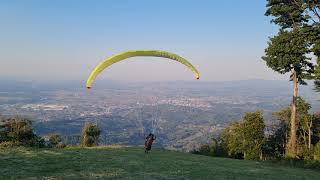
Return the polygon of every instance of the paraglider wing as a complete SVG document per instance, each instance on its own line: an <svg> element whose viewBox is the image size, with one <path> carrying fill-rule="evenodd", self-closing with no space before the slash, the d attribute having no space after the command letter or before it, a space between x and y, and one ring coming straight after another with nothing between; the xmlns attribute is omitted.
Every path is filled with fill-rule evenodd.
<svg viewBox="0 0 320 180"><path fill-rule="evenodd" d="M91 73L87 81L86 85L88 89L92 87L93 82L100 73L105 69L113 64L131 57L142 56L162 57L177 61L183 64L191 70L194 74L196 79L200 78L199 72L198 71L192 64L182 57L176 54L164 51L156 50L131 50L113 56L106 59L96 66L94 70Z"/></svg>

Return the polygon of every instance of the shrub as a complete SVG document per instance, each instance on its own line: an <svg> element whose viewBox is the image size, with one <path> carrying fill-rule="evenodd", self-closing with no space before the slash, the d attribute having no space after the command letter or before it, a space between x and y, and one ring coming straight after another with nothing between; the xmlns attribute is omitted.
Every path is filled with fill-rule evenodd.
<svg viewBox="0 0 320 180"><path fill-rule="evenodd" d="M204 144L200 146L199 151L198 149L199 154L203 155L210 156L210 152L211 150L209 145L208 144Z"/></svg>
<svg viewBox="0 0 320 180"><path fill-rule="evenodd" d="M9 148L16 147L21 145L21 143L17 142L8 141L4 141L0 143L0 147Z"/></svg>
<svg viewBox="0 0 320 180"><path fill-rule="evenodd" d="M67 145L63 143L60 143L55 146L55 147L61 149L65 148Z"/></svg>
<svg viewBox="0 0 320 180"><path fill-rule="evenodd" d="M314 159L320 161L320 142L318 142L315 147L314 150Z"/></svg>
<svg viewBox="0 0 320 180"><path fill-rule="evenodd" d="M96 124L89 122L90 123L85 123L85 124L82 130L81 139L81 145L86 147L90 147L93 146L98 145L98 141L101 131L97 124Z"/></svg>
<svg viewBox="0 0 320 180"><path fill-rule="evenodd" d="M203 144L198 148L200 149L196 149L190 152L193 154L197 154L209 156L220 157L226 157L227 155L226 148L225 150L225 145L224 145L222 140L220 139L217 140L214 138L213 137L211 143L207 144Z"/></svg>
<svg viewBox="0 0 320 180"><path fill-rule="evenodd" d="M298 152L297 154L299 158L299 159L308 160L313 160L314 158L314 149L311 145L311 149L307 149L309 148L303 146L299 146L298 148Z"/></svg>
<svg viewBox="0 0 320 180"><path fill-rule="evenodd" d="M53 134L49 135L49 145L47 146L52 147L57 147L57 145L59 145L61 143L62 139L60 135L58 134Z"/></svg>
<svg viewBox="0 0 320 180"><path fill-rule="evenodd" d="M1 120L0 131L0 142L12 142L12 144L18 145L28 146L43 147L44 145L44 140L40 137L37 136L33 131L32 127L32 123L31 121L27 119L17 118L11 118L7 119L3 119Z"/></svg>

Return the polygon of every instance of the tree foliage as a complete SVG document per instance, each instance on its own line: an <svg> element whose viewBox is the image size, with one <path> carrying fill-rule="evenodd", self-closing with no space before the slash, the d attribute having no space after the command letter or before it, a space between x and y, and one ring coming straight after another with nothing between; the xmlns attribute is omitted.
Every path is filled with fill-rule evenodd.
<svg viewBox="0 0 320 180"><path fill-rule="evenodd" d="M62 141L62 139L60 135L58 134L53 134L49 135L49 146L52 147L58 147L58 146Z"/></svg>
<svg viewBox="0 0 320 180"><path fill-rule="evenodd" d="M319 160L320 162L320 142L318 142L315 147L314 154L314 158L315 160Z"/></svg>
<svg viewBox="0 0 320 180"><path fill-rule="evenodd" d="M231 123L222 133L221 137L224 142L229 156L238 158L242 157L245 159L260 159L262 154L262 148L265 141L264 134L265 125L263 119L262 112L259 111L255 112L249 112L245 114L241 122Z"/></svg>
<svg viewBox="0 0 320 180"><path fill-rule="evenodd" d="M242 128L243 138L244 158L247 159L261 159L262 155L262 147L265 141L265 136L264 134L265 126L263 118L262 112L258 111L256 112L249 112L244 115L243 120L243 124Z"/></svg>
<svg viewBox="0 0 320 180"><path fill-rule="evenodd" d="M264 148L264 152L266 156L275 158L279 159L284 157L286 151L286 147L288 139L290 128L290 124L291 108L289 107L285 108L273 113L273 116L275 120L276 118L276 122L272 127L272 132L267 139Z"/></svg>
<svg viewBox="0 0 320 180"><path fill-rule="evenodd" d="M228 156L236 158L243 158L243 153L244 155L243 148L243 142L242 123L238 122L233 122L235 123L231 123L226 129L225 128L221 135L221 139L222 139L226 147L226 149Z"/></svg>
<svg viewBox="0 0 320 180"><path fill-rule="evenodd" d="M222 157L226 157L226 152L225 147L222 140L219 137L218 139L212 138L210 142L206 144L202 144L199 148L200 149L196 149L192 151L191 152L191 153L196 154L205 155L205 156Z"/></svg>
<svg viewBox="0 0 320 180"><path fill-rule="evenodd" d="M297 156L301 159L310 159L312 155L313 151L313 147L319 140L320 119L319 115L310 113L311 105L302 98L298 96L297 101L297 122L298 126L297 131L297 141L298 147ZM290 120L291 108L287 107L276 112L272 114L278 122L273 126L275 126L272 134L268 137L267 142L265 149L268 150L268 155L273 156L277 158L280 158L284 156L286 149L287 151L286 143L288 139L290 128Z"/></svg>
<svg viewBox="0 0 320 180"><path fill-rule="evenodd" d="M82 130L81 137L81 145L84 146L89 147L98 145L98 141L101 131L97 124L92 123L90 122L86 122Z"/></svg>
<svg viewBox="0 0 320 180"><path fill-rule="evenodd" d="M312 52L310 51L311 44L308 39L308 35L302 31L298 29L293 31L280 30L277 36L270 38L270 42L268 43L268 47L265 51L265 55L261 58L266 62L267 66L277 72L282 74L291 73L291 79L292 77L292 72L296 72L298 80L300 84L306 84L304 80L311 78L314 71L314 67L310 57L307 55Z"/></svg>
<svg viewBox="0 0 320 180"><path fill-rule="evenodd" d="M303 22L304 23L308 22L308 18L309 17L304 14L304 10L302 7L304 3L304 2L300 0L267 0L267 6L266 4L267 9L265 15L268 16L273 16L272 22L278 25L283 29L289 28L293 28L294 26L303 25Z"/></svg>
<svg viewBox="0 0 320 180"><path fill-rule="evenodd" d="M42 147L44 144L44 140L33 132L32 123L30 120L22 118L17 117L15 118L2 119L0 124L0 143L3 142L11 142L18 145L31 146L38 146Z"/></svg>
<svg viewBox="0 0 320 180"><path fill-rule="evenodd" d="M297 149L296 124L296 99L298 95L298 84L306 84L305 79L316 79L315 70L315 66L311 61L310 57L312 52L317 55L319 43L319 25L315 20L315 16L319 18L320 17L317 10L319 9L319 2L312 0L267 0L267 9L265 15L273 17L272 22L279 25L280 30L278 34L270 39L268 46L265 50L265 56L261 58L266 62L267 66L279 73L284 74L290 72L290 78L293 82L293 97L292 102L290 138L289 137L287 155L296 159ZM314 16L311 15L312 12Z"/></svg>

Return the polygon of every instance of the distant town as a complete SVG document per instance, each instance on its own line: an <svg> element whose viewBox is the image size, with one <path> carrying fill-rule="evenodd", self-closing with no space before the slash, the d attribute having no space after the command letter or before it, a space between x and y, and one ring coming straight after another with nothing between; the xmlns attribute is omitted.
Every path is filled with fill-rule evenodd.
<svg viewBox="0 0 320 180"><path fill-rule="evenodd" d="M243 90L243 82L234 82L233 86L229 87L230 92L218 91L228 85L220 84L211 87L209 83L199 85L199 88L186 88L187 84L178 85L173 83L163 84L159 87L155 84L138 85L134 87L128 86L109 88L100 88L90 91L74 88L68 88L64 90L46 90L36 89L23 91L19 90L1 91L0 96L0 114L7 116L19 115L31 119L37 132L42 135L53 133L60 133L66 137L79 135L81 128L85 122L90 121L96 122L102 127L103 133L102 143L107 144L138 144L142 143L144 134L153 131L159 136L158 145L163 147L188 151L218 134L231 122L239 120L245 112L259 110L263 110L268 124L272 124L272 112L277 109L288 106L290 102L290 97L280 92L287 92L285 85L282 89L272 89L272 82L269 89L258 87L251 89ZM306 88L303 93L307 94L313 91ZM313 99L314 108L316 112L317 101ZM258 83L255 81L249 81L246 83Z"/></svg>

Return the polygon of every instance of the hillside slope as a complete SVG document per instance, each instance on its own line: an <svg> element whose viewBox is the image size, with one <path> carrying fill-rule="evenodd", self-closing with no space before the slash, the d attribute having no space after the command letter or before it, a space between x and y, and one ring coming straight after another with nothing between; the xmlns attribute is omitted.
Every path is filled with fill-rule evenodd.
<svg viewBox="0 0 320 180"><path fill-rule="evenodd" d="M94 179L98 178L105 179L291 179L320 179L320 172L311 170L271 165L259 162L207 157L203 156L170 151L157 149L148 154L144 154L142 147L120 147L114 146L108 147L84 148L74 147L63 149L34 149L26 148L0 149L0 173L1 179L7 179L10 177L14 179L26 179L26 177L33 179Z"/></svg>

